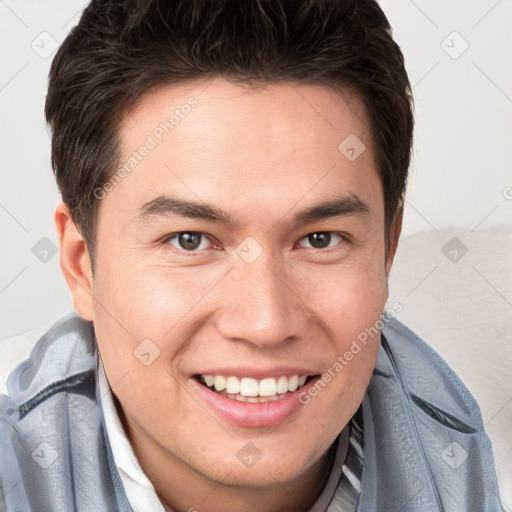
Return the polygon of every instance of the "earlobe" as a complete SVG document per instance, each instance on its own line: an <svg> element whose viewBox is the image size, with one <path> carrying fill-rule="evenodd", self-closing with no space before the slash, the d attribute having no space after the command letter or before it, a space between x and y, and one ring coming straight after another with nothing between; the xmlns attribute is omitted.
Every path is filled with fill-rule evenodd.
<svg viewBox="0 0 512 512"><path fill-rule="evenodd" d="M62 271L70 289L73 299L73 304L76 311L81 317L92 322L93 317L92 276L91 263L87 246L79 230L71 218L68 207L64 203L60 203L56 208L55 217L55 221L60 244L60 262Z"/></svg>

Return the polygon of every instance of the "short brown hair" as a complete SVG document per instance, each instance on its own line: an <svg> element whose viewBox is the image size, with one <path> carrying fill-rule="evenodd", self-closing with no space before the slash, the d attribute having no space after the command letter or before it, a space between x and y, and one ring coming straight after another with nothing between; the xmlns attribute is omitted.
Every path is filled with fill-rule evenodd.
<svg viewBox="0 0 512 512"><path fill-rule="evenodd" d="M52 130L52 164L63 199L86 242L93 259L98 203L94 191L106 183L119 165L119 127L124 116L142 95L157 86L216 76L235 82L278 82L338 84L352 88L360 95L368 112L375 153L384 192L387 244L393 221L403 202L412 147L413 113L411 90L401 50L393 40L389 23L375 0L93 0L85 10L78 24L63 42L52 63L45 109L46 118Z"/></svg>

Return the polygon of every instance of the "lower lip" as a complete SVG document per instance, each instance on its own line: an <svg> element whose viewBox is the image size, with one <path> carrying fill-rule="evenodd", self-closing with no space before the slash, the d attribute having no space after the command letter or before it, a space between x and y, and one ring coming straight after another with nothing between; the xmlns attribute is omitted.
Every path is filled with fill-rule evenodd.
<svg viewBox="0 0 512 512"><path fill-rule="evenodd" d="M299 389L278 400L260 403L243 402L225 397L213 391L199 383L195 378L191 379L201 398L208 408L211 409L228 422L239 426L250 427L261 427L272 426L280 424L288 418L298 412L303 405L299 400L299 395L308 391L309 387L313 386L319 377L315 376Z"/></svg>

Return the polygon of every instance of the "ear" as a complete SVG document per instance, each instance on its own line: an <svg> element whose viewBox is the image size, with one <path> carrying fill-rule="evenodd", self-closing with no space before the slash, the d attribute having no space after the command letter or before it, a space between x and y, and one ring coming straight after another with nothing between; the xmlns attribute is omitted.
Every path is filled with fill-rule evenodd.
<svg viewBox="0 0 512 512"><path fill-rule="evenodd" d="M403 207L400 207L395 216L391 229L389 245L388 252L386 260L386 274L389 275L396 251L398 244L399 238L401 233L403 216Z"/></svg>
<svg viewBox="0 0 512 512"><path fill-rule="evenodd" d="M60 262L62 271L70 289L73 299L74 308L81 317L89 321L93 321L92 272L88 249L84 240L78 229L72 219L68 208L64 203L60 203L56 208L55 219L60 245Z"/></svg>

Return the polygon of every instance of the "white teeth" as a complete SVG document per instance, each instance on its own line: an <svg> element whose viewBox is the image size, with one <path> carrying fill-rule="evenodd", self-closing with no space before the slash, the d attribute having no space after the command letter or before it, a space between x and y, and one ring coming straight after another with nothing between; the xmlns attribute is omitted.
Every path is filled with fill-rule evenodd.
<svg viewBox="0 0 512 512"><path fill-rule="evenodd" d="M276 380L273 378L266 378L262 380L261 380L259 384L259 396L265 397L272 396L276 394Z"/></svg>
<svg viewBox="0 0 512 512"><path fill-rule="evenodd" d="M291 393L292 392L296 390L298 386L298 376L291 376L288 382L288 389Z"/></svg>
<svg viewBox="0 0 512 512"><path fill-rule="evenodd" d="M214 385L215 380L214 376L210 375L205 375L203 376L207 386L209 387L213 387Z"/></svg>
<svg viewBox="0 0 512 512"><path fill-rule="evenodd" d="M286 393L288 390L288 380L286 376L282 376L278 378L276 387L277 393Z"/></svg>
<svg viewBox="0 0 512 512"><path fill-rule="evenodd" d="M233 399L244 402L259 403L260 403L277 400L280 398L278 396L266 397L246 397L242 395L238 394L236 395L228 394L228 398Z"/></svg>
<svg viewBox="0 0 512 512"><path fill-rule="evenodd" d="M252 399L260 397L269 399L264 401L271 401L280 398L278 395L282 395L294 391L305 384L308 376L281 376L276 379L272 377L266 378L259 381L253 378L246 377L239 379L234 376L210 375L202 375L203 380L208 387L213 388L219 392L224 391L230 397L240 401L247 401L251 402L258 401Z"/></svg>
<svg viewBox="0 0 512 512"><path fill-rule="evenodd" d="M242 378L240 385L240 394L249 397L257 397L259 393L259 388L257 380L252 378Z"/></svg>
<svg viewBox="0 0 512 512"><path fill-rule="evenodd" d="M214 377L214 384L216 391L221 391L225 389L226 385L226 380L224 376L223 376L218 375Z"/></svg>
<svg viewBox="0 0 512 512"><path fill-rule="evenodd" d="M240 382L238 378L231 376L226 378L226 389L227 393L234 394L238 394L240 391Z"/></svg>

